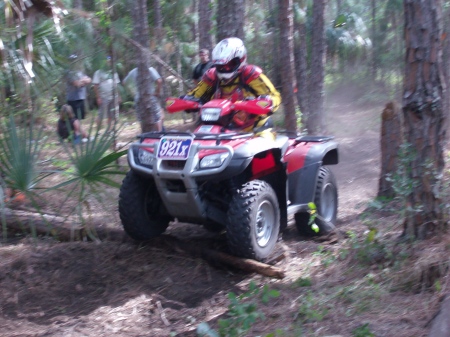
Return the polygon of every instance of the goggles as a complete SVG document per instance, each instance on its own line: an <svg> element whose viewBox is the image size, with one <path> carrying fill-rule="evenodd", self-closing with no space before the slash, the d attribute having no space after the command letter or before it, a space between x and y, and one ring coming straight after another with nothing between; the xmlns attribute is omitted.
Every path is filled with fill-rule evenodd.
<svg viewBox="0 0 450 337"><path fill-rule="evenodd" d="M239 66L240 65L240 61L239 58L235 58L232 60L224 65L217 65L215 66L218 72L221 73L231 73L235 71Z"/></svg>

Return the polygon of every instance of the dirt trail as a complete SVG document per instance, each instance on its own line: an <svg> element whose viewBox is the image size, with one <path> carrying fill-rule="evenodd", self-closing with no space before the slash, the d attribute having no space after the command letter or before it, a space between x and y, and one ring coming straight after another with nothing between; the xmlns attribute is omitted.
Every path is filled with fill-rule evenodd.
<svg viewBox="0 0 450 337"><path fill-rule="evenodd" d="M339 144L339 165L332 168L336 175L339 189L339 218L342 223L347 218L359 213L377 194L378 182L380 171L380 118L383 107L382 105L368 108L362 107L356 107L349 104L342 105L332 104L329 109L329 121L328 128L331 134L335 136Z"/></svg>
<svg viewBox="0 0 450 337"><path fill-rule="evenodd" d="M144 244L136 244L125 236L122 242L79 242L63 243L19 237L9 244L0 246L0 336L37 336L41 337L80 336L164 337L175 336L194 337L197 325L202 322L214 323L219 318L223 318L229 303L226 295L231 292L239 293L247 288L250 281L278 289L281 295L266 305L258 304L267 317L263 322L255 324L248 336L253 337L267 334L276 330L290 328L283 336L351 336L353 329L366 322L377 336L395 336L400 337L425 336L425 325L435 305L431 294L391 294L364 288L365 293L359 297L352 290L357 279L363 281L368 269L352 269L345 260L336 260L326 268L321 260L328 253L339 250L339 246L299 238L294 228L289 228L283 235L283 243L286 247L290 256L279 265L287 271L287 278L279 281L207 264L204 260L191 257L157 239ZM383 106L367 109L350 105L337 104L330 106L329 131L339 141L340 163L334 168L339 188L339 204L338 225L340 230L362 231L365 227L358 221L358 215L376 194L379 170L379 117ZM203 228L189 224L181 226L170 226L167 232L215 249L226 245L223 236L206 232ZM105 218L118 206L113 203L106 211L102 208L97 211ZM304 288L298 285L299 278L311 279L311 287ZM107 224L120 228L119 222ZM322 249L322 255L316 253Z"/></svg>

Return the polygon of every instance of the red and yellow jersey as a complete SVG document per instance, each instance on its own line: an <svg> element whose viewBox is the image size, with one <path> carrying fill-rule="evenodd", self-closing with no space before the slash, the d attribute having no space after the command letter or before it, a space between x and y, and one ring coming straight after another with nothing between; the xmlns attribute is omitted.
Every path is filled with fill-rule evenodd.
<svg viewBox="0 0 450 337"><path fill-rule="evenodd" d="M197 87L186 94L192 96L193 96L205 103L214 98L230 98L233 102L235 101L242 100L248 97L268 96L272 100L273 110L271 111L276 111L281 103L281 96L272 83L262 72L261 68L253 65L246 65L235 79L229 83L224 85L220 83L219 79L217 77L215 68L209 69L203 76Z"/></svg>

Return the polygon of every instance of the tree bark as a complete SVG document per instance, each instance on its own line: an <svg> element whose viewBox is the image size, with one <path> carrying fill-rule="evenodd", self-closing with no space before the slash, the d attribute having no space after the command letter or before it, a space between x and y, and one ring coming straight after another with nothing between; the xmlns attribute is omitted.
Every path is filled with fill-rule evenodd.
<svg viewBox="0 0 450 337"><path fill-rule="evenodd" d="M280 0L279 3L280 38L280 55L283 60L281 67L282 83L282 93L285 116L285 127L287 131L296 132L297 130L297 120L296 111L297 103L294 90L296 86L295 79L295 72L293 46L293 0Z"/></svg>
<svg viewBox="0 0 450 337"><path fill-rule="evenodd" d="M403 142L403 134L402 115L400 109L395 102L388 102L382 113L381 135L380 139L381 155L381 172L379 180L378 197L382 197L391 198L395 196L395 192L392 186L392 182L387 179L388 175L396 174L397 166L398 154L400 147Z"/></svg>
<svg viewBox="0 0 450 337"><path fill-rule="evenodd" d="M444 66L443 64L445 83L447 92L450 87L450 7L446 6L444 14L444 35L445 37L443 41L443 54ZM450 111L450 95L447 93L444 107L444 111ZM447 123L447 127L449 126Z"/></svg>
<svg viewBox="0 0 450 337"><path fill-rule="evenodd" d="M296 46L294 50L295 62L296 65L295 69L297 82L297 101L300 108L301 113L305 116L309 115L309 105L308 82L308 75L307 52L308 49L306 35L306 14L304 18L299 18L294 23L294 27L296 31L298 38ZM306 8L301 0L300 5L305 12L306 12Z"/></svg>
<svg viewBox="0 0 450 337"><path fill-rule="evenodd" d="M217 41L220 41L228 37L237 37L245 41L244 29L245 9L245 0L218 0L217 19Z"/></svg>
<svg viewBox="0 0 450 337"><path fill-rule="evenodd" d="M163 35L163 20L161 10L161 5L160 0L154 0L153 4L154 18L155 25L154 29L155 35L156 45L160 45L162 41Z"/></svg>
<svg viewBox="0 0 450 337"><path fill-rule="evenodd" d="M442 177L444 166L444 148L446 144L446 132L447 114L443 108L446 101L445 85L442 68L442 4L440 0L404 0L405 20L405 41L406 51L405 60L406 64L403 94L403 111L406 142L411 145L414 155L411 161L409 177L416 185L408 200L410 210L405 221L404 234L408 237L425 238L432 228L442 228L443 212L440 193Z"/></svg>
<svg viewBox="0 0 450 337"><path fill-rule="evenodd" d="M199 0L198 8L199 18L198 28L199 36L199 49L207 49L211 52L213 47L213 43L211 31L212 29L212 0Z"/></svg>
<svg viewBox="0 0 450 337"><path fill-rule="evenodd" d="M83 4L82 0L74 0L73 3L73 8L79 9L82 10L83 8Z"/></svg>
<svg viewBox="0 0 450 337"><path fill-rule="evenodd" d="M312 37L311 63L309 85L309 101L310 109L309 113L306 117L306 125L309 134L317 134L324 131L324 112L323 108L324 98L324 76L325 54L326 49L325 42L325 28L324 24L325 4L325 0L315 0L313 3L313 20L312 27L314 27Z"/></svg>
<svg viewBox="0 0 450 337"><path fill-rule="evenodd" d="M282 79L281 72L282 60L280 54L280 41L279 37L280 27L280 23L276 14L279 10L278 4L278 0L268 0L268 11L271 13L271 17L273 17L270 32L271 36L273 36L276 38L272 38L272 43L267 49L271 55L271 61L270 61L273 66L273 70L270 78L273 84L278 88L282 86Z"/></svg>
<svg viewBox="0 0 450 337"><path fill-rule="evenodd" d="M139 93L139 100L137 106L138 113L141 119L141 128L142 132L157 131L157 120L156 115L152 110L152 105L150 88L151 78L149 70L149 62L146 51L149 47L149 31L147 13L147 0L129 0L129 4L131 8L133 21L133 36L136 42L140 43L141 47L137 49L138 71L137 81Z"/></svg>
<svg viewBox="0 0 450 337"><path fill-rule="evenodd" d="M377 35L376 24L376 0L371 0L372 18L372 56L371 73L373 80L376 80L377 70L378 65L377 63L378 55L377 50L378 52L377 46L378 48L376 33Z"/></svg>

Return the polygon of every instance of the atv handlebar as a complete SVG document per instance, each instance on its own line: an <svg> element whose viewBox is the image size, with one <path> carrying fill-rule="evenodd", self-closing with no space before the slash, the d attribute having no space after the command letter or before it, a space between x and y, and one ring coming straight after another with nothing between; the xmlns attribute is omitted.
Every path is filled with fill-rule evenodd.
<svg viewBox="0 0 450 337"><path fill-rule="evenodd" d="M196 110L200 108L200 103L191 100L187 100L175 97L170 97L166 99L166 108L169 113L173 113L186 110Z"/></svg>
<svg viewBox="0 0 450 337"><path fill-rule="evenodd" d="M272 100L265 98L258 98L249 100L239 101L230 104L229 105L230 101L225 99L214 99L208 102L203 105L198 102L181 98L174 97L170 97L166 99L166 108L169 113L173 113L186 110L197 110L203 107L214 108L225 108L225 106L230 109L236 111L243 111L247 112L251 114L261 115L268 114L272 112Z"/></svg>

